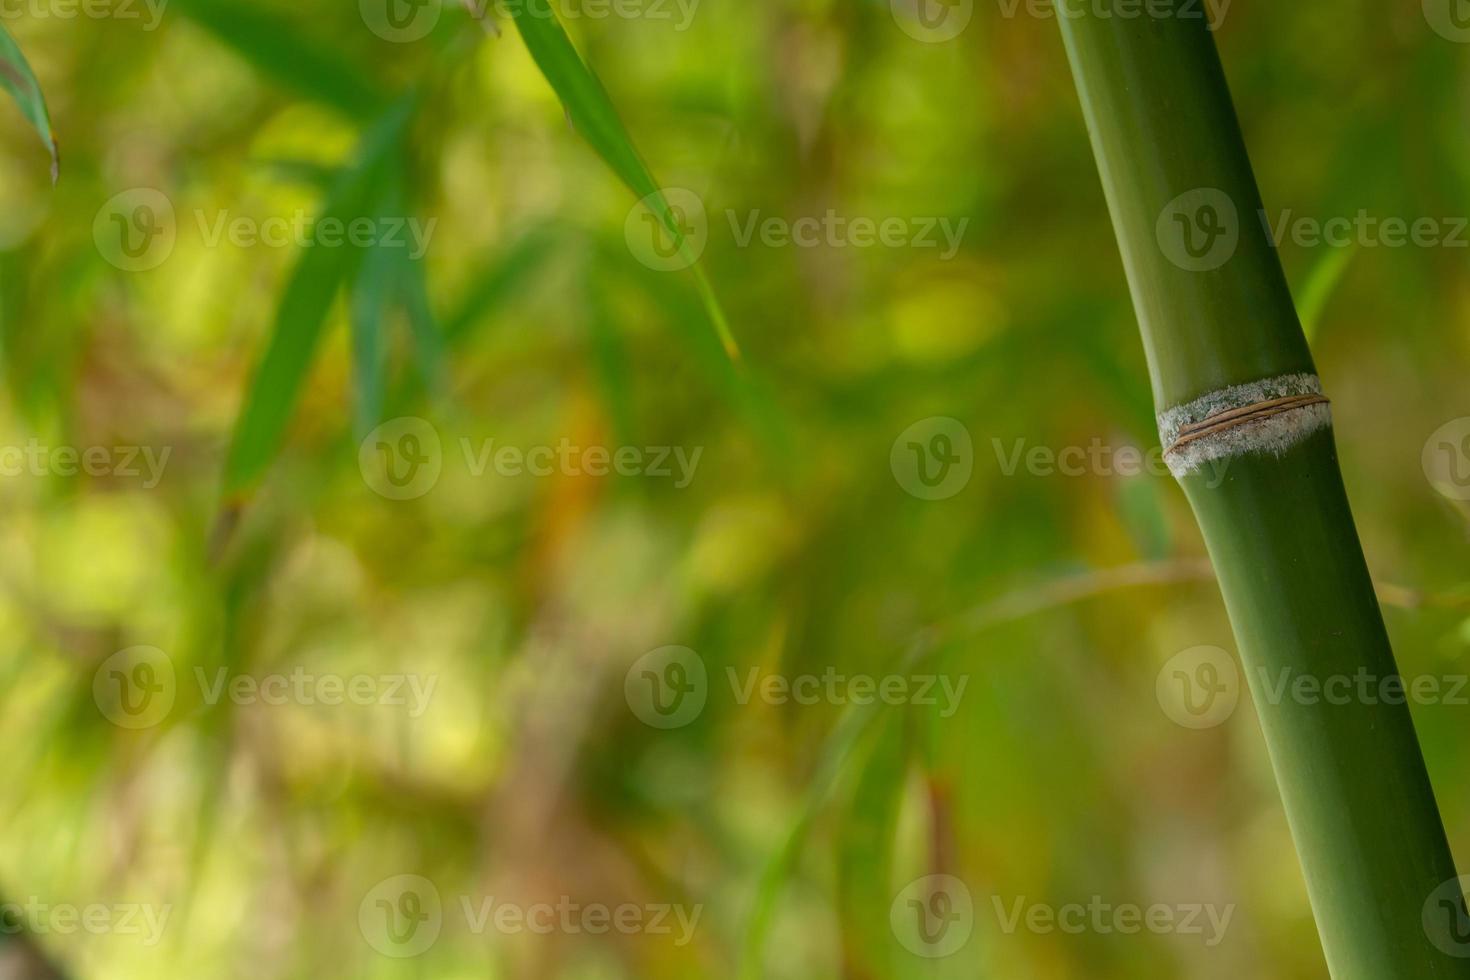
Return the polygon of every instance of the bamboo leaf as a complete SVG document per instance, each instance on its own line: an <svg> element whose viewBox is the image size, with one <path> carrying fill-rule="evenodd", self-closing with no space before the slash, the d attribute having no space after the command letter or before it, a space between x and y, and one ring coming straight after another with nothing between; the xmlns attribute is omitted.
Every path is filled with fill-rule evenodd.
<svg viewBox="0 0 1470 980"><path fill-rule="evenodd" d="M51 178L53 185L59 177L59 149L52 129L48 110L38 81L19 47L4 28L0 26L0 84L13 97L24 116L40 136L51 157Z"/></svg>
<svg viewBox="0 0 1470 980"><path fill-rule="evenodd" d="M272 337L240 411L225 468L224 491L229 496L247 491L260 477L279 447L317 349L326 318L339 288L362 257L357 248L313 246L305 251L290 278L277 311ZM330 219L343 224L364 213L385 159L410 117L415 100L409 96L396 103L363 138L355 164L343 172L323 207L318 223Z"/></svg>
<svg viewBox="0 0 1470 980"><path fill-rule="evenodd" d="M740 351L711 283L692 256L682 223L635 147L604 86L575 49L547 0L526 0L513 19L533 59L566 108L572 123L627 187L656 214L693 271L703 305L728 357L737 361Z"/></svg>
<svg viewBox="0 0 1470 980"><path fill-rule="evenodd" d="M354 429L360 440L381 421L385 386L386 347L384 322L386 310L393 293L396 267L388 250L378 247L370 249L359 266L353 282L350 309L354 398Z"/></svg>
<svg viewBox="0 0 1470 980"><path fill-rule="evenodd" d="M886 713L876 728L868 756L861 768L861 774L845 812L838 841L839 855L838 911L847 961L867 965L873 980L891 977L889 927L892 864L907 767L907 749L900 712Z"/></svg>
<svg viewBox="0 0 1470 980"><path fill-rule="evenodd" d="M612 429L621 444L631 444L635 439L633 399L627 355L606 298L607 287L601 276L589 274L587 295L588 315L588 347L593 367L605 400Z"/></svg>
<svg viewBox="0 0 1470 980"><path fill-rule="evenodd" d="M427 390L433 396L440 396L448 389L448 372L446 364L444 334L430 304L426 270L422 258L413 258L405 247L390 250L397 269L395 277L400 287L401 298L407 317L413 342L417 364Z"/></svg>
<svg viewBox="0 0 1470 980"><path fill-rule="evenodd" d="M1310 342L1315 338L1323 311L1339 285L1356 252L1356 247L1330 249L1313 268L1299 292L1297 307L1304 334Z"/></svg>
<svg viewBox="0 0 1470 980"><path fill-rule="evenodd" d="M804 850L812 826L843 772L845 764L862 737L886 706L879 700L866 704L848 706L824 744L816 769L808 783L802 803L781 847L771 858L763 870L744 931L738 977L742 980L755 980L766 975L764 959L767 940L773 926L778 902Z"/></svg>
<svg viewBox="0 0 1470 980"><path fill-rule="evenodd" d="M256 69L302 95L338 109L350 116L367 119L379 114L388 97L372 77L334 51L331 46L304 37L296 23L269 10L233 0L176 0L176 8L250 62Z"/></svg>
<svg viewBox="0 0 1470 980"><path fill-rule="evenodd" d="M528 232L494 255L474 278L470 290L444 320L443 333L447 345L458 346L465 342L479 322L500 307L518 290L523 287L551 253L555 234L540 227Z"/></svg>

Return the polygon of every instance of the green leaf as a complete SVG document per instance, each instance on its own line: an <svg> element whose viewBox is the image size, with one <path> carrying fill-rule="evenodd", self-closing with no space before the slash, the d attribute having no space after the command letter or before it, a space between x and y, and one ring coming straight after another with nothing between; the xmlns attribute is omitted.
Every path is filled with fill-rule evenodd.
<svg viewBox="0 0 1470 980"><path fill-rule="evenodd" d="M175 0L177 9L241 55L258 70L300 94L333 107L355 118L373 118L388 100L380 86L360 68L336 54L331 44L305 37L296 23L260 6L226 0Z"/></svg>
<svg viewBox="0 0 1470 980"><path fill-rule="evenodd" d="M422 258L413 258L406 247L392 249L393 258L398 267L396 276L401 288L401 297L408 320L418 367L426 388L431 396L441 396L448 388L448 372L446 364L444 335L430 304L426 271Z"/></svg>
<svg viewBox="0 0 1470 980"><path fill-rule="evenodd" d="M540 227L531 230L491 257L481 272L474 276L470 290L446 318L443 327L443 334L449 346L459 346L467 340L478 323L508 301L519 289L523 288L551 253L555 237L554 232Z"/></svg>
<svg viewBox="0 0 1470 980"><path fill-rule="evenodd" d="M0 84L14 98L22 113L41 137L51 156L51 177L53 185L59 177L59 151L51 125L49 115L40 86L30 66L20 49L4 28L0 26Z"/></svg>
<svg viewBox="0 0 1470 980"><path fill-rule="evenodd" d="M1297 304L1299 318L1305 335L1309 341L1315 339L1323 311L1342 280L1345 272L1356 252L1356 247L1331 249L1315 264L1298 294L1300 298Z"/></svg>
<svg viewBox="0 0 1470 980"><path fill-rule="evenodd" d="M890 930L891 877L896 835L907 770L907 747L900 713L887 713L875 728L873 742L841 824L838 841L839 852L837 909L847 961L867 965L873 980L889 976Z"/></svg>
<svg viewBox="0 0 1470 980"><path fill-rule="evenodd" d="M787 883L805 849L812 826L831 795L853 750L886 706L880 700L864 704L852 704L846 709L822 747L816 769L808 782L806 792L780 849L770 858L762 872L744 931L738 977L742 980L757 980L765 975L765 947L774 923L778 903Z"/></svg>
<svg viewBox="0 0 1470 980"><path fill-rule="evenodd" d="M689 255L682 224L635 147L604 86L575 49L547 0L526 0L513 19L536 64L564 105L573 125L639 199L646 202L671 235L681 253ZM702 269L690 260L702 302L726 352L732 360L739 360L739 349L712 286Z"/></svg>
<svg viewBox="0 0 1470 980"><path fill-rule="evenodd" d="M608 289L601 276L591 273L587 276L588 334L588 348L594 370L605 399L613 431L620 444L632 444L635 438L633 398L628 359L615 323L615 317L606 300Z"/></svg>
<svg viewBox="0 0 1470 980"><path fill-rule="evenodd" d="M393 292L396 267L391 253L383 247L371 248L359 266L352 287L350 312L354 393L354 429L360 441L381 421L384 398L386 354L384 319Z"/></svg>
<svg viewBox="0 0 1470 980"><path fill-rule="evenodd" d="M303 254L286 287L276 315L273 335L240 411L225 468L224 491L228 497L243 493L256 484L278 449L319 344L326 318L340 286L362 258L360 250L344 245L340 247L311 246ZM407 96L388 110L363 138L355 164L343 172L326 200L318 222L331 219L344 224L365 213L388 154L409 121L416 98Z"/></svg>

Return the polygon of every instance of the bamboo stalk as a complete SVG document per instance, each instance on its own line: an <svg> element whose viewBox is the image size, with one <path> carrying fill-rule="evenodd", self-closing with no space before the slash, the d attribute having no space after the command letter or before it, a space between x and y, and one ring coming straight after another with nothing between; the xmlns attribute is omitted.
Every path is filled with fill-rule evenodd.
<svg viewBox="0 0 1470 980"><path fill-rule="evenodd" d="M1126 18L1091 5L1057 0L1064 37L1141 326L1166 447L1186 436L1168 456L1200 524L1225 600L1258 711L1331 973L1336 980L1427 980L1470 977L1470 930L1449 847L1408 709L1392 695L1398 673L1344 490L1330 420L1276 251L1257 217L1263 210L1211 32L1204 21L1187 15L1202 5L1184 0L1151 0ZM1356 685L1346 699L1293 696L1296 682L1366 677L1376 682L1369 697Z"/></svg>

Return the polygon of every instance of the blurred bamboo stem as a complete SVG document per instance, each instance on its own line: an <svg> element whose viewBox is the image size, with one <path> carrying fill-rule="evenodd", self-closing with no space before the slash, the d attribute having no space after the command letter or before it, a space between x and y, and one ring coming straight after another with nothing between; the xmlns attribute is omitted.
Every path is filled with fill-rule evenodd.
<svg viewBox="0 0 1470 980"><path fill-rule="evenodd" d="M1257 216L1263 209L1210 29L1192 2L1165 0L1129 18L1059 0L1060 22L1141 326L1166 448L1180 427L1189 432L1233 409L1243 422L1214 428L1170 459L1202 528L1245 664L1332 976L1339 980L1422 980L1470 977L1470 935L1453 861L1405 699L1356 697L1340 700L1282 696L1264 678L1328 682L1362 675L1401 684L1343 487L1327 407L1306 396L1321 392L1278 257Z"/></svg>

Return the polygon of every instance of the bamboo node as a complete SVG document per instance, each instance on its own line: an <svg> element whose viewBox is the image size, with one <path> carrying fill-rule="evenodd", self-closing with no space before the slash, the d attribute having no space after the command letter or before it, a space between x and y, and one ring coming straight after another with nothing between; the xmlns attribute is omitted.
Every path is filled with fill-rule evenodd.
<svg viewBox="0 0 1470 980"><path fill-rule="evenodd" d="M1316 375L1293 374L1225 388L1164 412L1158 419L1165 460L1176 477L1182 476L1205 463L1249 453L1268 452L1277 456L1310 434L1331 425L1330 404Z"/></svg>

